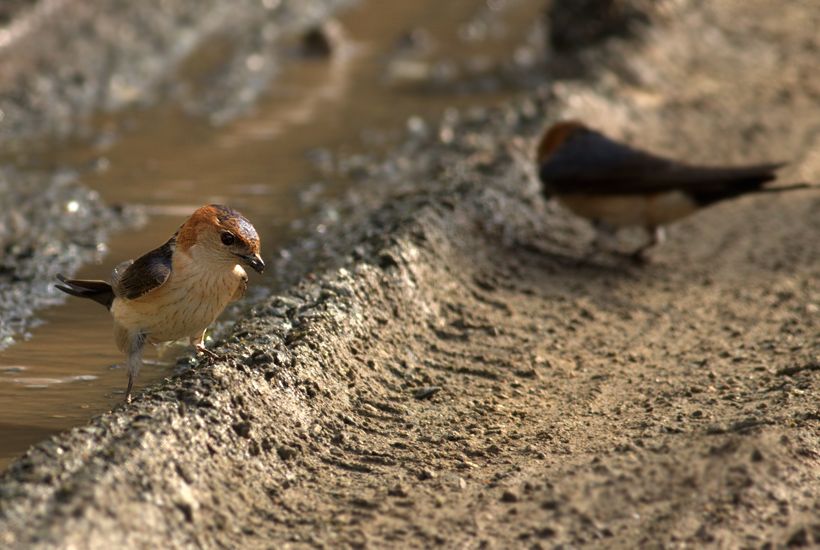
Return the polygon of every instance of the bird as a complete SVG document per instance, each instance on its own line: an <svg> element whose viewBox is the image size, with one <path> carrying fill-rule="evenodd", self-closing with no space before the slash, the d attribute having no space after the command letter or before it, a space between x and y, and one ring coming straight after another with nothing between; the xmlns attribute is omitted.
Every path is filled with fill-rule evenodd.
<svg viewBox="0 0 820 550"><path fill-rule="evenodd" d="M707 206L748 193L780 192L811 187L804 183L771 187L763 187L767 183L776 179L776 171L786 164L778 162L735 167L721 166L702 166L680 162L644 151L616 141L578 121L566 120L552 125L543 132L536 148L536 161L544 195L548 198L554 197L574 214L592 221L597 230L609 232L632 225L642 227L649 233L649 240L629 255L636 261L645 262L647 251L664 240L664 226L687 216Z"/></svg>
<svg viewBox="0 0 820 550"><path fill-rule="evenodd" d="M70 279L58 274L56 288L70 295L95 301L108 309L113 317L115 343L125 353L128 378L125 400L130 403L133 384L141 368L143 349L147 343L155 344L188 338L198 352L213 358L220 357L206 348L203 342L206 330L230 302L240 299L247 291L248 277L243 265L261 274L265 266L260 254L260 239L252 223L237 211L224 205L210 204L197 209L165 243L136 259L123 262L114 268L110 281Z"/></svg>

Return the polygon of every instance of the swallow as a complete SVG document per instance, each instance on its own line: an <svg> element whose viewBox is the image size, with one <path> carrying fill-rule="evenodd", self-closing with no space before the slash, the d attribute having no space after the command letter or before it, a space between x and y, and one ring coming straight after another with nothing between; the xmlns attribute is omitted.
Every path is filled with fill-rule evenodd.
<svg viewBox="0 0 820 550"><path fill-rule="evenodd" d="M261 274L265 266L260 254L260 239L254 226L237 211L222 205L212 204L197 209L167 242L137 259L123 262L114 269L110 281L69 279L57 274L56 288L70 295L95 301L108 309L113 317L115 342L127 358L128 382L125 401L130 403L132 387L142 364L142 353L146 343L154 344L187 338L197 351L214 358L219 357L203 345L205 331L229 303L243 297L247 289L248 277L243 265Z"/></svg>
<svg viewBox="0 0 820 550"><path fill-rule="evenodd" d="M618 142L576 121L564 121L551 126L540 139L536 153L539 175L546 198L554 197L574 214L591 220L597 229L610 230L631 226L643 227L650 236L650 240L630 255L637 260L644 260L646 251L664 240L663 227L710 205L749 193L778 192L811 187L804 183L777 187L763 187L776 178L776 172L784 163L768 163L736 167L700 166L679 162L643 151Z"/></svg>

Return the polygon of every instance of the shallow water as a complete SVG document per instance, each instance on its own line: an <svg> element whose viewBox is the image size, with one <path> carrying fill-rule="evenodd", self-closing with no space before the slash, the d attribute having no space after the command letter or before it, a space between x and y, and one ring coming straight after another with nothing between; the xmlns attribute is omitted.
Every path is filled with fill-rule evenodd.
<svg viewBox="0 0 820 550"><path fill-rule="evenodd" d="M468 93L454 81L433 88L413 83L416 77L422 82L434 66L413 57L387 65L388 53L409 29L424 29L434 45L434 58L460 61L436 65L434 70L478 73L502 59L509 59L539 15L539 3L517 0L396 1L382 2L371 0L339 15L346 37L340 50L331 59L292 59L272 83L266 95L249 114L219 127L187 114L172 102L99 120L100 135L116 134L116 139L96 139L94 144L60 144L32 154L26 162L28 166L69 164L85 171L82 183L99 191L108 203L144 204L150 219L143 228L113 236L101 264L83 267L76 277L107 279L112 267L124 259L134 258L165 241L197 206L215 201L232 205L254 222L262 238L264 259L271 261L280 246L297 235L292 224L313 208L299 194L321 180L319 199L343 192L345 183L341 178L326 179L308 159L307 151L318 148L350 154L403 131L411 115L434 121L446 108L493 104L510 94L486 76L483 92ZM71 298L65 304L40 313L43 324L32 331L31 338L0 353L0 467L31 445L51 434L82 423L122 402L126 378L119 353L112 340L110 317L98 304ZM159 360L151 359L141 373L135 391L171 374L175 354L169 351ZM257 295L277 283L269 277L250 276Z"/></svg>

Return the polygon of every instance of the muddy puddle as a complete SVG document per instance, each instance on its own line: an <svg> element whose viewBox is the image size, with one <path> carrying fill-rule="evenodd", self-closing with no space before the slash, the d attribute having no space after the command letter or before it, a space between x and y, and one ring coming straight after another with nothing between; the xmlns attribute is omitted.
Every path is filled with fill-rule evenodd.
<svg viewBox="0 0 820 550"><path fill-rule="evenodd" d="M337 159L383 146L406 131L417 131L447 109L493 104L515 92L510 83L510 66L535 66L539 53L532 33L540 14L540 3L521 0L396 1L392 2L365 1L338 15L344 37L330 58L300 56L298 44L262 99L233 122L214 124L200 113L194 114L179 97L154 106L100 118L92 139L34 147L15 161L24 168L68 166L80 171L82 183L98 191L107 203L144 205L149 222L139 229L112 237L108 253L98 265L84 266L77 277L107 278L112 266L162 243L196 206L215 201L232 205L253 220L262 237L265 260L274 260L281 245L299 236L300 221L321 205L322 199L342 193L350 182L339 174ZM40 314L41 323L28 337L0 353L0 468L41 438L83 422L121 402L125 383L120 354L113 344L109 315L95 304L73 299ZM218 40L195 54L179 73L180 89L208 81L200 77L220 61ZM171 349L150 357L140 376L138 388L172 374L180 349ZM278 286L274 276L252 277L252 297L265 294Z"/></svg>

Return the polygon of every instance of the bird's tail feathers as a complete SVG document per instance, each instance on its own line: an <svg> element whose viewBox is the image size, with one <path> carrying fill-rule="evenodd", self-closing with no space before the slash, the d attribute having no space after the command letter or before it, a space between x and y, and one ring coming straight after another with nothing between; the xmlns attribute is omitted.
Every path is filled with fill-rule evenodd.
<svg viewBox="0 0 820 550"><path fill-rule="evenodd" d="M796 183L787 185L775 186L764 187L754 190L754 192L763 193L774 193L781 192L804 189L820 189L820 185L815 185L807 183Z"/></svg>
<svg viewBox="0 0 820 550"><path fill-rule="evenodd" d="M70 295L93 300L110 309L114 298L114 293L111 285L103 281L95 280L86 280L68 279L58 273L57 278L62 284L55 284L56 288Z"/></svg>
<svg viewBox="0 0 820 550"><path fill-rule="evenodd" d="M738 187L742 188L746 191L750 191L761 187L767 183L777 178L776 172L787 163L772 163L735 167L725 167L707 168L703 171L707 173L711 172L713 176L719 178L728 183L730 183L730 187Z"/></svg>

